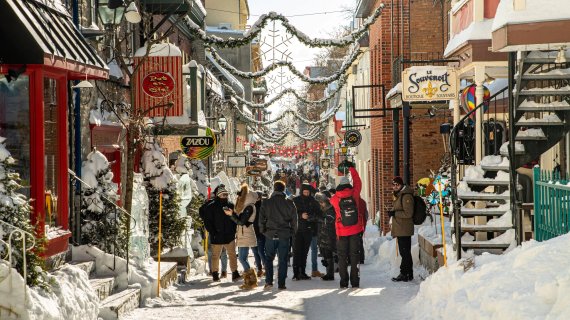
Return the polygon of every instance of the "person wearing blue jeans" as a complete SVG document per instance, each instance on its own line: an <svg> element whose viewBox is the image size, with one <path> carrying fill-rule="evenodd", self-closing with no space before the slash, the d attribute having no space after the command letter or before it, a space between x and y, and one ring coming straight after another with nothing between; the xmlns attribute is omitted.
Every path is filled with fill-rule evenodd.
<svg viewBox="0 0 570 320"><path fill-rule="evenodd" d="M318 262L317 264L318 256L318 245L317 247L318 240L318 236L313 236L312 238L311 245L310 250L311 248L311 256L312 272L311 277L322 277L323 275L318 269Z"/></svg>
<svg viewBox="0 0 570 320"><path fill-rule="evenodd" d="M264 290L271 290L273 286L273 263L276 253L278 256L278 288L282 290L286 289L285 282L287 275L287 265L289 246L289 239L297 232L298 219L295 205L292 200L287 199L285 195L285 184L281 181L276 181L273 186L274 191L270 198L262 202L260 210L259 225L259 230L265 237L266 271L265 285Z"/></svg>
<svg viewBox="0 0 570 320"><path fill-rule="evenodd" d="M278 256L278 289L286 289L285 284L285 280L287 276L287 265L289 246L289 238L282 239L277 238L273 239L265 239L266 267L266 289L271 287L273 283L274 275L274 270L273 263L276 253Z"/></svg>

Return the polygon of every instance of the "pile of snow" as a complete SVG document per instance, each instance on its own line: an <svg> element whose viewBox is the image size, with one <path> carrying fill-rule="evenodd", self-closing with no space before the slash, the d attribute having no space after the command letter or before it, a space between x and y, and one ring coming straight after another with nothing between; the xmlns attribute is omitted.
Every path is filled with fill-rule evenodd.
<svg viewBox="0 0 570 320"><path fill-rule="evenodd" d="M471 259L472 263L463 260L440 269L422 283L418 294L409 304L415 319L452 319L463 316L473 319L565 319L570 312L568 297L570 293L570 273L560 270L570 262L570 233L542 243L532 240L503 255L484 254Z"/></svg>
<svg viewBox="0 0 570 320"><path fill-rule="evenodd" d="M513 0L507 1L500 1L496 13L492 26L492 31L495 31L508 24L517 24L537 22L563 20L567 20L570 15L570 9L567 0L549 0L547 6L543 0L528 0L524 1L525 6L524 10L515 10Z"/></svg>
<svg viewBox="0 0 570 320"><path fill-rule="evenodd" d="M399 254L397 247L397 239L393 237L389 234L385 236L380 236L380 232L377 225L374 225L369 219L363 239L364 244L366 261L374 266L374 268L380 272L387 272L393 274L394 276L398 275L400 271L401 257ZM419 257L419 247L417 238L418 230L420 226L416 226L416 231L412 239L412 247L411 252L413 260L414 270L414 276L418 278L426 278L429 272L420 264ZM429 219L425 221L428 223Z"/></svg>
<svg viewBox="0 0 570 320"><path fill-rule="evenodd" d="M66 265L49 276L47 280L51 285L51 292L36 288L28 288L24 292L24 282L22 277L15 269L11 268L5 263L0 263L0 308L0 319L6 320L13 319L31 319L54 320L67 319L72 320L97 319L99 306L99 300L98 296L90 284L86 273L75 266Z"/></svg>
<svg viewBox="0 0 570 320"><path fill-rule="evenodd" d="M488 221L487 224L488 226L499 227L511 227L513 226L512 219L512 215L511 210L507 210L506 213L501 216L497 218L494 218Z"/></svg>
<svg viewBox="0 0 570 320"><path fill-rule="evenodd" d="M543 116L542 118L537 118L533 117L526 119L528 118L522 118L518 121L522 123L529 122L549 122L558 123L563 121L554 113Z"/></svg>
<svg viewBox="0 0 570 320"><path fill-rule="evenodd" d="M526 108L562 108L570 106L570 104L566 101L554 101L546 103L540 103L530 100L525 100L524 102L519 105L519 107Z"/></svg>
<svg viewBox="0 0 570 320"><path fill-rule="evenodd" d="M468 180L479 180L483 179L485 172L481 167L480 165L472 165L474 166L469 166L465 171L464 179Z"/></svg>
<svg viewBox="0 0 570 320"><path fill-rule="evenodd" d="M481 161L480 165L483 166L495 166L508 167L509 165L509 158L498 155L488 155L490 156L485 156Z"/></svg>

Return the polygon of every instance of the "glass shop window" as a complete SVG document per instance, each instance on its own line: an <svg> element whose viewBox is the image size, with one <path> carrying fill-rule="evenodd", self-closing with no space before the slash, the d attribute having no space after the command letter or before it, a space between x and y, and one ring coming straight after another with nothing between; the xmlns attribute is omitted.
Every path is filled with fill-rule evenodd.
<svg viewBox="0 0 570 320"><path fill-rule="evenodd" d="M0 137L7 138L3 143L15 161L11 169L20 174L22 188L17 191L29 197L30 193L30 132L29 76L21 74L15 78L11 77L7 78L0 75Z"/></svg>
<svg viewBox="0 0 570 320"><path fill-rule="evenodd" d="M59 226L61 223L58 219L58 184L60 172L59 167L59 144L61 143L58 138L58 114L59 110L58 106L57 83L56 79L44 78L44 142L45 146L44 161L45 175L44 180L46 201L45 222L47 229Z"/></svg>

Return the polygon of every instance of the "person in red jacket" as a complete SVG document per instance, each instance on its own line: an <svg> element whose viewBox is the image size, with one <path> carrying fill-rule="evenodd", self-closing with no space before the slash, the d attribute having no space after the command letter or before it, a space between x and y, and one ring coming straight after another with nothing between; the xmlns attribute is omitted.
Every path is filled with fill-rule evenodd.
<svg viewBox="0 0 570 320"><path fill-rule="evenodd" d="M347 288L349 283L348 264L350 260L350 282L353 288L359 288L359 265L361 252L360 235L364 230L364 226L365 220L360 195L362 183L358 173L354 167L353 163L346 161L345 164L348 168L353 181L352 185L346 176L342 177L335 193L330 200L331 203L335 210L336 216L337 250L339 261L340 288Z"/></svg>

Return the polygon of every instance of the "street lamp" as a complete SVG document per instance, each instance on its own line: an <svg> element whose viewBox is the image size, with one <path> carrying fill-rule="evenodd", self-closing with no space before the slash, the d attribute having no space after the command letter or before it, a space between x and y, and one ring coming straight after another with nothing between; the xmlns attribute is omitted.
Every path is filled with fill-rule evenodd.
<svg viewBox="0 0 570 320"><path fill-rule="evenodd" d="M325 148L324 152L325 150L325 155L328 156L330 155L330 149L329 148Z"/></svg>
<svg viewBox="0 0 570 320"><path fill-rule="evenodd" d="M340 148L341 153L344 155L346 155L348 151L348 147L344 144L342 144Z"/></svg>
<svg viewBox="0 0 570 320"><path fill-rule="evenodd" d="M221 132L221 135L224 136L225 134L226 129L227 125L227 119L222 115L218 120L218 127Z"/></svg>
<svg viewBox="0 0 570 320"><path fill-rule="evenodd" d="M141 16L138 10L134 1L129 3L128 7L125 7L125 4L123 0L99 0L98 11L100 19L102 24L106 26L117 25L122 21L124 15L126 19L129 23L139 23L141 20Z"/></svg>

